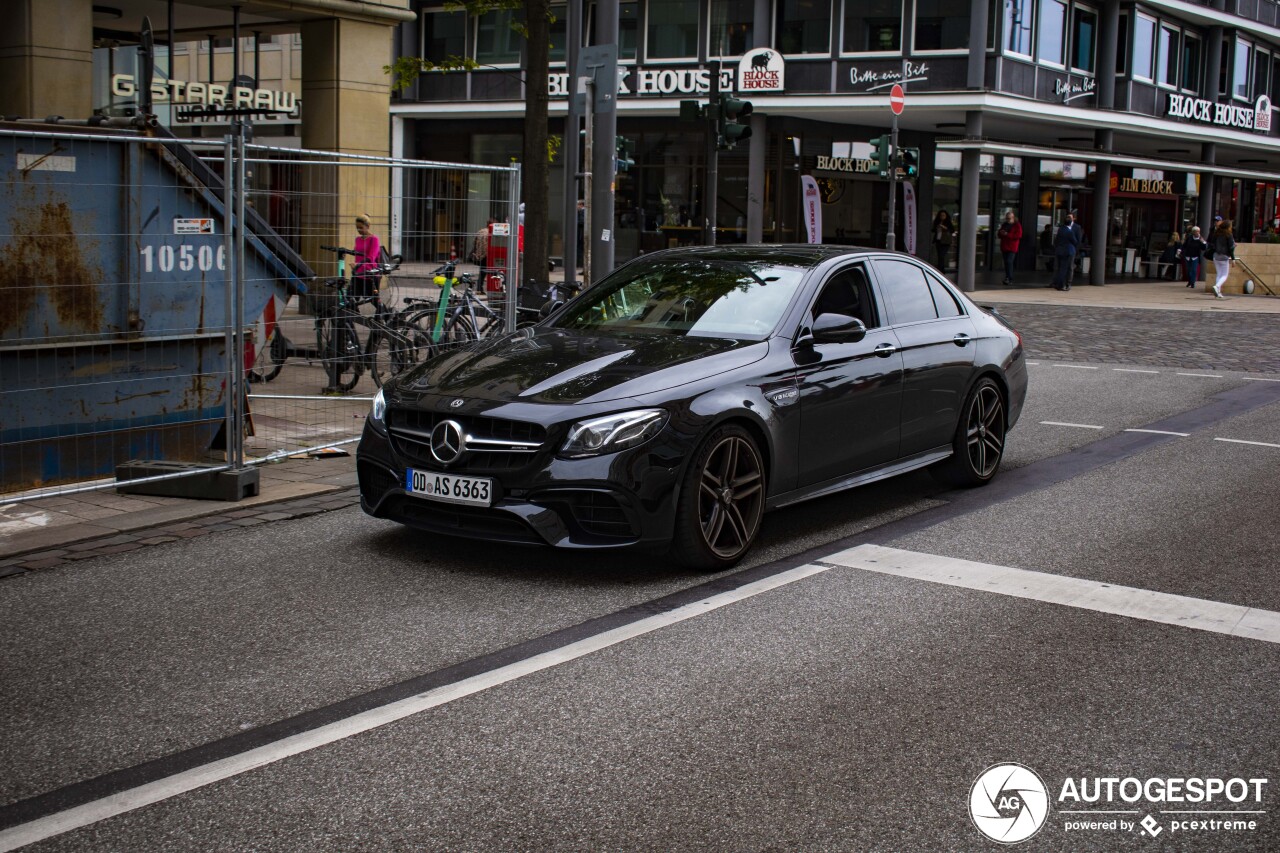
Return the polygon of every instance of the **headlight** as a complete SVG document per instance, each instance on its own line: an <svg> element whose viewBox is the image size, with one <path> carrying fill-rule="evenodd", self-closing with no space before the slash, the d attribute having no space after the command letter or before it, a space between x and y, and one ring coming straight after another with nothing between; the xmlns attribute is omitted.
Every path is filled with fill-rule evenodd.
<svg viewBox="0 0 1280 853"><path fill-rule="evenodd" d="M560 452L563 457L583 457L615 452L640 445L660 432L667 420L667 411L660 409L645 409L625 412L578 422L573 425Z"/></svg>
<svg viewBox="0 0 1280 853"><path fill-rule="evenodd" d="M372 425L380 432L385 431L385 425L386 403L383 390L379 388L373 400L369 419Z"/></svg>

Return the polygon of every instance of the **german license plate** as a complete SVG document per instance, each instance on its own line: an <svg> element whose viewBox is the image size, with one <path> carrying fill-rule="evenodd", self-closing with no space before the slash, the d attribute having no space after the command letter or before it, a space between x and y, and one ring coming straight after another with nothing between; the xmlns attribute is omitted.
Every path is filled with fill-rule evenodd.
<svg viewBox="0 0 1280 853"><path fill-rule="evenodd" d="M452 503L487 507L491 505L493 491L492 480L488 478L470 477L409 469L406 472L406 490L411 494L433 500Z"/></svg>

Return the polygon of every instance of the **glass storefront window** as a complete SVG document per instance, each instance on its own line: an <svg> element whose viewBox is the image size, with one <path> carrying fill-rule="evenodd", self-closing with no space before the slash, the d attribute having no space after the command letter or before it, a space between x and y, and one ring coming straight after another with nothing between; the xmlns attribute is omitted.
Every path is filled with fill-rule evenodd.
<svg viewBox="0 0 1280 853"><path fill-rule="evenodd" d="M897 52L901 47L902 0L846 0L844 8L842 52Z"/></svg>
<svg viewBox="0 0 1280 853"><path fill-rule="evenodd" d="M1030 57L1032 50L1033 0L1006 0L1004 7L1004 30L1006 36L1005 51Z"/></svg>
<svg viewBox="0 0 1280 853"><path fill-rule="evenodd" d="M964 3L958 4L949 0L916 0L914 51L939 50L967 50L969 42L970 18L969 5Z"/></svg>
<svg viewBox="0 0 1280 853"><path fill-rule="evenodd" d="M434 61L439 61L450 56L466 56L466 14L462 11L430 10L422 14L422 33L421 56Z"/></svg>
<svg viewBox="0 0 1280 853"><path fill-rule="evenodd" d="M1086 164L1082 162L1059 160L1040 160L1040 173L1042 178L1060 181L1080 181L1085 179L1087 175Z"/></svg>
<svg viewBox="0 0 1280 853"><path fill-rule="evenodd" d="M1256 97L1268 91L1268 74L1271 62L1270 54L1260 49L1255 52L1253 89L1252 94Z"/></svg>
<svg viewBox="0 0 1280 853"><path fill-rule="evenodd" d="M648 0L647 32L645 54L647 59L696 59L698 55L697 41L699 5L682 0Z"/></svg>
<svg viewBox="0 0 1280 853"><path fill-rule="evenodd" d="M1090 9L1078 6L1073 8L1071 63L1072 69L1092 74L1095 69L1095 61L1097 22L1097 13Z"/></svg>
<svg viewBox="0 0 1280 853"><path fill-rule="evenodd" d="M1157 72L1157 82L1162 85L1173 87L1177 85L1178 77L1179 32L1173 28L1162 26L1160 30L1156 68Z"/></svg>
<svg viewBox="0 0 1280 853"><path fill-rule="evenodd" d="M1232 93L1234 97L1247 99L1249 94L1250 72L1252 53L1252 45L1248 42L1238 38L1236 43Z"/></svg>
<svg viewBox="0 0 1280 853"><path fill-rule="evenodd" d="M1022 172L1022 157L1011 157L1007 156L1002 158L1002 173L1006 176L1021 176Z"/></svg>
<svg viewBox="0 0 1280 853"><path fill-rule="evenodd" d="M1121 13L1119 21L1117 47L1115 63L1115 71L1117 75L1125 75L1128 66L1129 44L1129 19L1127 13Z"/></svg>
<svg viewBox="0 0 1280 853"><path fill-rule="evenodd" d="M753 40L754 0L712 0L711 9L709 56L740 56L751 49Z"/></svg>
<svg viewBox="0 0 1280 853"><path fill-rule="evenodd" d="M962 167L962 156L960 152L938 150L935 154L935 163L934 167L936 173L950 172L959 173Z"/></svg>
<svg viewBox="0 0 1280 853"><path fill-rule="evenodd" d="M493 65L518 64L521 58L522 36L511 26L521 19L515 10L497 10L480 16L477 23L476 62L482 64Z"/></svg>
<svg viewBox="0 0 1280 853"><path fill-rule="evenodd" d="M817 0L780 0L777 4L776 45L783 54L829 54L831 49L831 5Z"/></svg>
<svg viewBox="0 0 1280 853"><path fill-rule="evenodd" d="M567 53L567 5L558 4L551 7L551 12L553 19L550 24L550 40L549 59L551 63L565 62Z"/></svg>
<svg viewBox="0 0 1280 853"><path fill-rule="evenodd" d="M1189 34L1184 34L1182 53L1182 88L1187 91L1198 92L1199 86L1201 41Z"/></svg>
<svg viewBox="0 0 1280 853"><path fill-rule="evenodd" d="M1153 19L1137 14L1134 27L1134 35L1132 75L1135 79L1145 80L1149 82L1153 81L1153 67L1156 23Z"/></svg>
<svg viewBox="0 0 1280 853"><path fill-rule="evenodd" d="M1057 65L1064 65L1066 6L1062 0L1040 0L1040 18L1037 39L1038 58L1042 62Z"/></svg>

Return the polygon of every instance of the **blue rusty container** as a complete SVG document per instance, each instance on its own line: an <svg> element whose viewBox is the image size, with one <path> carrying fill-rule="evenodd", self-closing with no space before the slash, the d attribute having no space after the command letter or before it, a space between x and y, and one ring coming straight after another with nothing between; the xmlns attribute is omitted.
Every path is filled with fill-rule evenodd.
<svg viewBox="0 0 1280 853"><path fill-rule="evenodd" d="M221 178L182 144L157 135L0 123L0 493L108 476L125 460L205 461L222 426L226 404L227 259L224 246ZM271 299L305 291L313 272L256 213L247 214L244 321L254 324Z"/></svg>

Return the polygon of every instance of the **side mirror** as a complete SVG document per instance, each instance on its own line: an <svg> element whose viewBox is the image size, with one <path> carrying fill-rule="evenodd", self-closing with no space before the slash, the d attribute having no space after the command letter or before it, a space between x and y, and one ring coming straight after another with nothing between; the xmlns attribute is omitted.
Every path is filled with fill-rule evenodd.
<svg viewBox="0 0 1280 853"><path fill-rule="evenodd" d="M815 343L855 343L865 338L867 331L865 324L859 319L848 315L831 313L823 313L816 318L812 326L812 335Z"/></svg>

